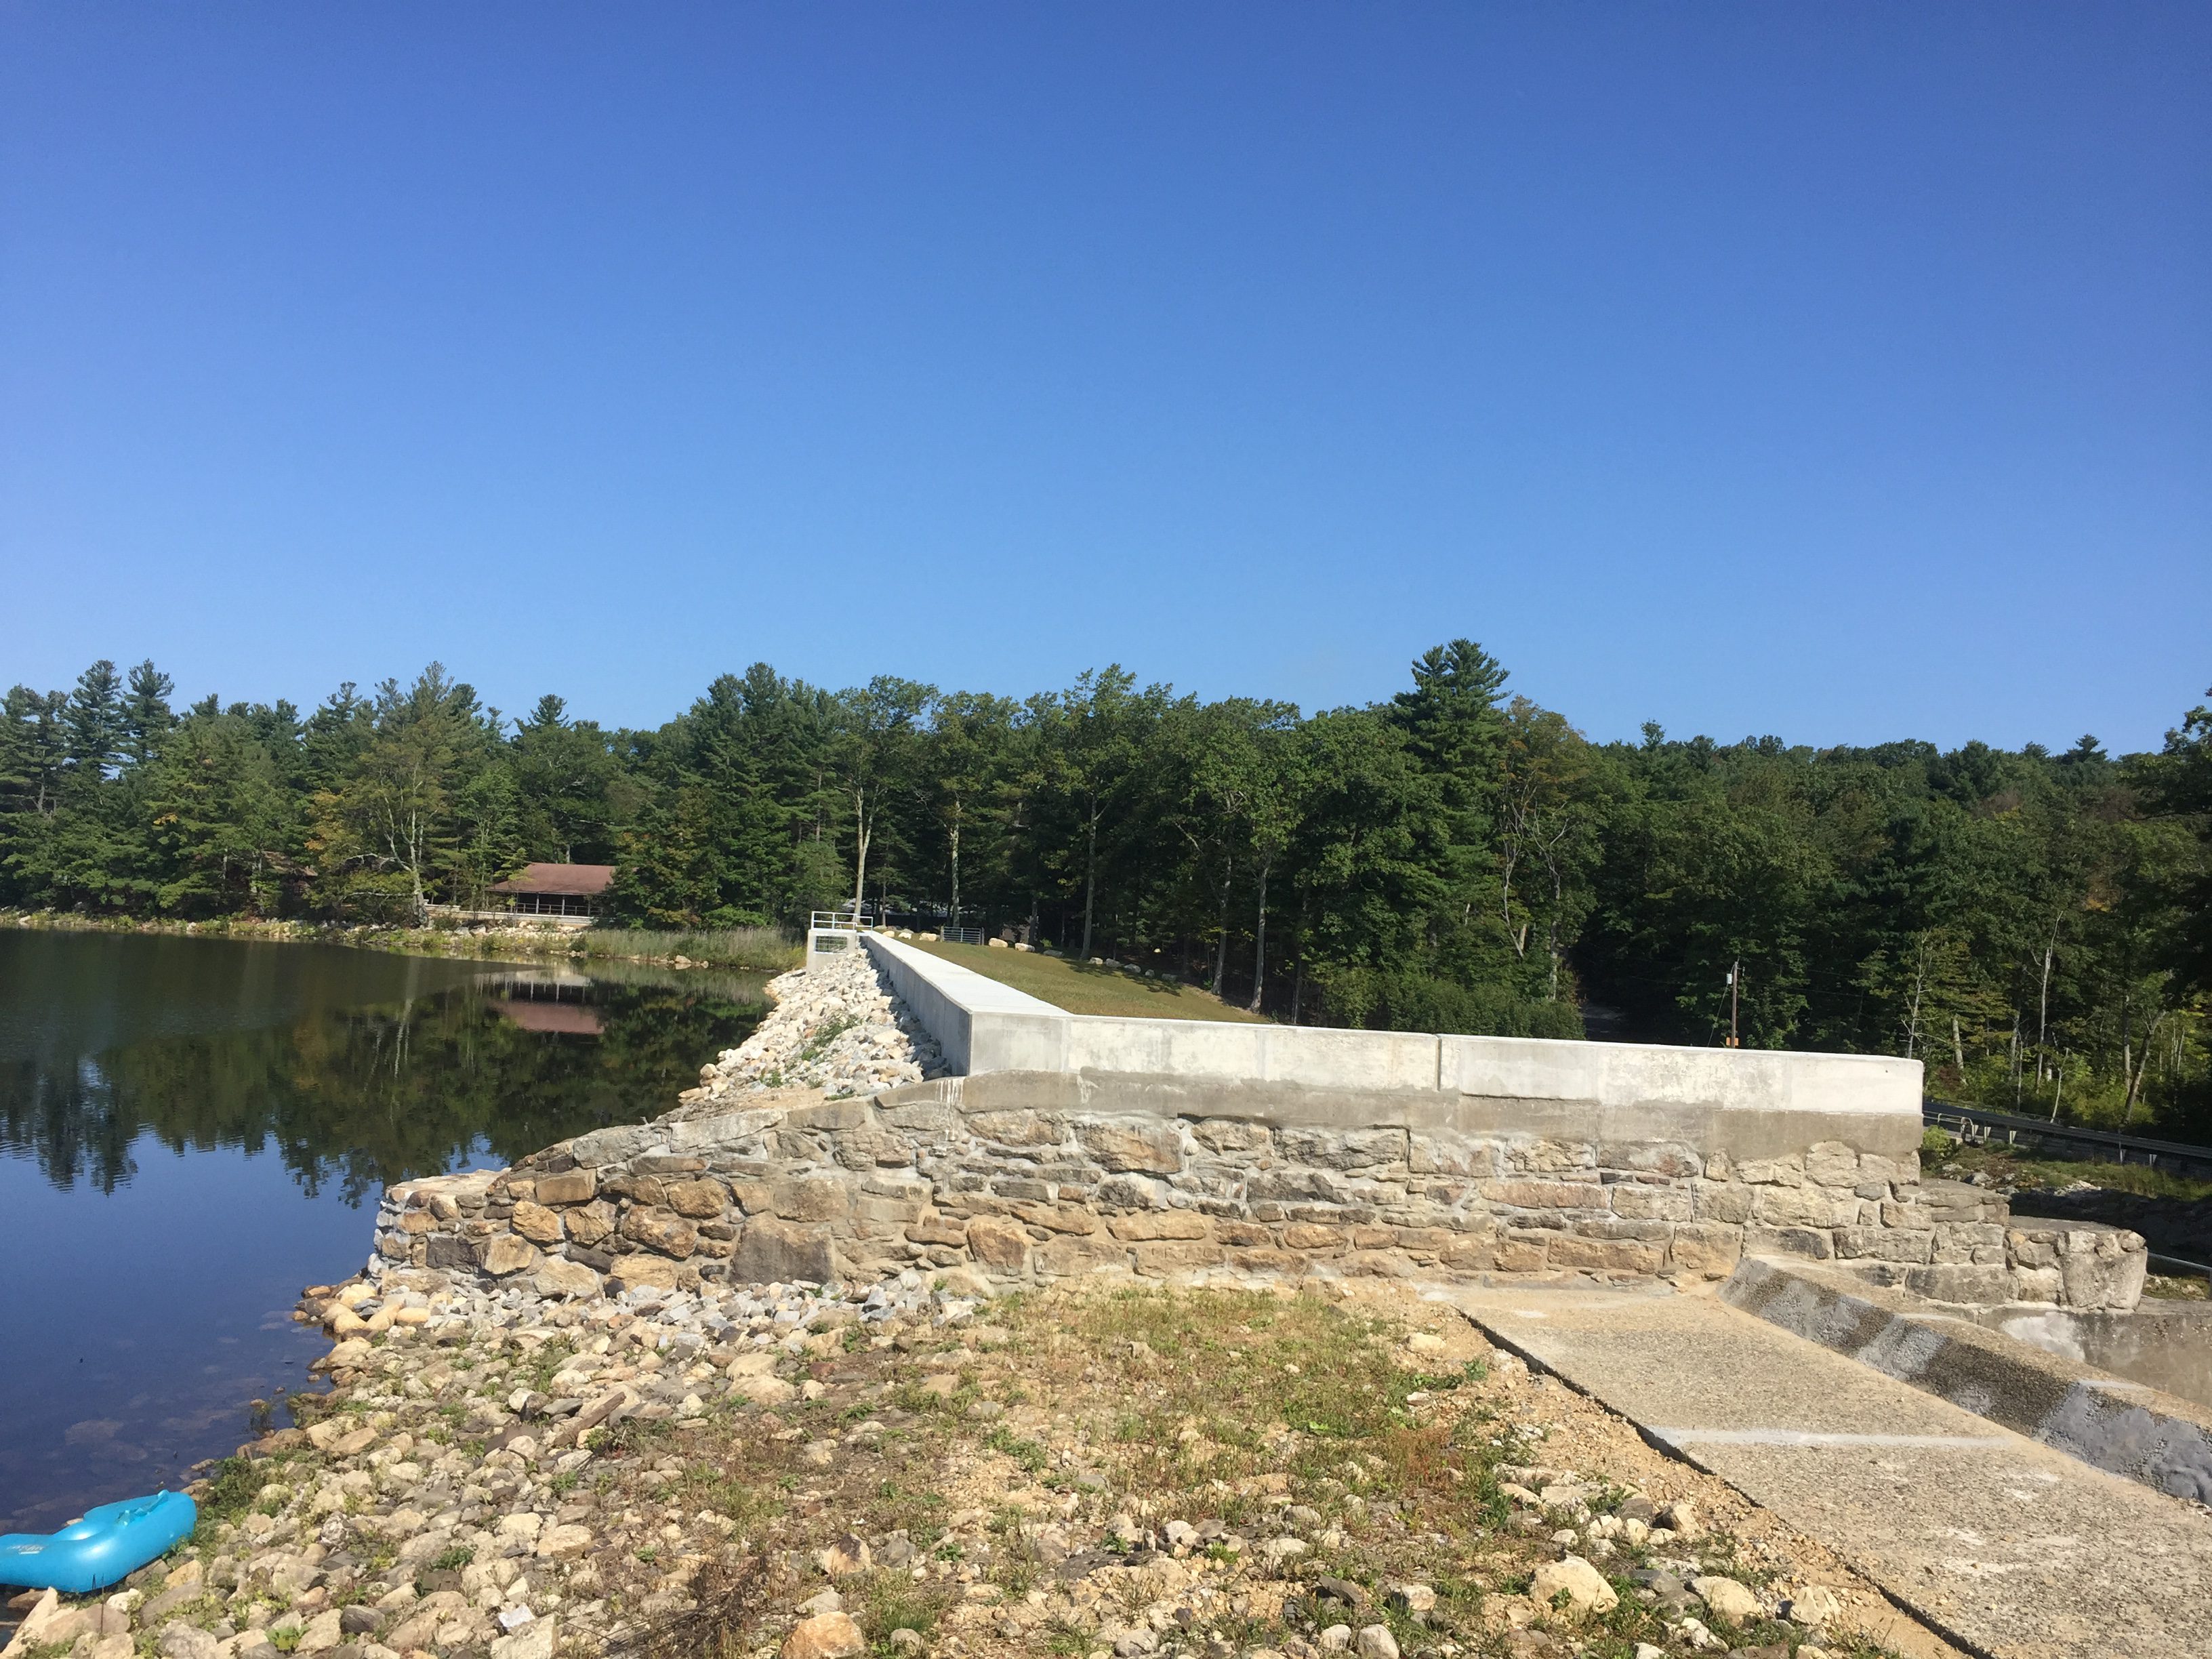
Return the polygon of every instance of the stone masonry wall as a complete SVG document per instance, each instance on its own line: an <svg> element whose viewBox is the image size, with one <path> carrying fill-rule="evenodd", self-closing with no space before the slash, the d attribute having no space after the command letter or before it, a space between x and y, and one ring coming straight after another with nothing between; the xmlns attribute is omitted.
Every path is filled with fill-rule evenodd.
<svg viewBox="0 0 2212 1659"><path fill-rule="evenodd" d="M1164 1093L1158 1109L1085 1109L1080 1078L1013 1072L908 1085L868 1097L828 1101L814 1091L748 1097L742 1109L597 1131L545 1150L508 1170L409 1182L390 1188L377 1221L376 1262L530 1279L546 1295L591 1295L635 1286L695 1288L699 1282L865 1282L907 1270L973 1271L1003 1286L1109 1270L1146 1276L1387 1274L1442 1278L1480 1273L1719 1277L1746 1251L1851 1261L1939 1300L2130 1307L2142 1284L2142 1241L2113 1228L2008 1219L2002 1198L1955 1183L1921 1181L1916 1158L1890 1159L1825 1140L1789 1157L1746 1162L1677 1141L1563 1139L1512 1133L1312 1126L1312 1114L1188 1115Z"/></svg>

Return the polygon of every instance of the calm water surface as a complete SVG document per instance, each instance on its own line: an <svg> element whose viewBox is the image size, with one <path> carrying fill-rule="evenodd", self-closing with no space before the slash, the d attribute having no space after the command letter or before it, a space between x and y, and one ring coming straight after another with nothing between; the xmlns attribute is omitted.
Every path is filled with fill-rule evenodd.
<svg viewBox="0 0 2212 1659"><path fill-rule="evenodd" d="M657 1115L714 1052L740 1039L765 1012L759 977L597 967L584 974L309 945L0 930L0 1531L52 1529L94 1504L177 1485L191 1462L233 1451L250 1430L249 1403L301 1386L324 1340L288 1318L301 1285L348 1276L368 1258L374 1198L391 1180L507 1161L588 1127Z"/></svg>

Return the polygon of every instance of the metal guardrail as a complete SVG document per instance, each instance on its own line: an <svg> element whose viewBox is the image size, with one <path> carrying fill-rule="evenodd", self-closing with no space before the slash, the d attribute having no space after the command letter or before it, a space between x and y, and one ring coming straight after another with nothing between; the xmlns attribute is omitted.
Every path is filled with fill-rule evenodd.
<svg viewBox="0 0 2212 1659"><path fill-rule="evenodd" d="M851 907L846 906L832 911L815 911L811 913L810 931L826 932L856 932L868 930L875 925L872 913L864 908L856 914Z"/></svg>
<svg viewBox="0 0 2212 1659"><path fill-rule="evenodd" d="M2176 1173L2192 1172L2212 1176L2212 1147L2144 1138L2083 1126L2062 1124L2016 1114L1923 1099L1923 1122L1957 1134L1966 1144L1984 1146L1994 1142L2033 1147L2046 1146L2087 1152L2098 1161L2137 1164Z"/></svg>
<svg viewBox="0 0 2212 1659"><path fill-rule="evenodd" d="M2146 1252L2149 1270L2162 1276L2177 1277L2203 1277L2212 1285L2212 1266L2184 1258L2172 1256L2155 1250Z"/></svg>

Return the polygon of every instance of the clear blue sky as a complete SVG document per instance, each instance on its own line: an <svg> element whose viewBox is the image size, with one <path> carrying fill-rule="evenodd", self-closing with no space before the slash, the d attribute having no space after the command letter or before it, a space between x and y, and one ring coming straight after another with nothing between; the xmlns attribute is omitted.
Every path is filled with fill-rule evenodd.
<svg viewBox="0 0 2212 1659"><path fill-rule="evenodd" d="M390 5L0 3L0 681L65 685L90 658L156 659L189 696L317 698L438 659L509 710L551 689L608 722L655 724L751 659L836 686L881 672L1009 693L1055 686L1108 659L1207 696L1243 691L1320 706L1387 696L1423 646L1466 634L1593 735L1778 732L1794 740L2154 744L2212 678L2212 5Z"/></svg>

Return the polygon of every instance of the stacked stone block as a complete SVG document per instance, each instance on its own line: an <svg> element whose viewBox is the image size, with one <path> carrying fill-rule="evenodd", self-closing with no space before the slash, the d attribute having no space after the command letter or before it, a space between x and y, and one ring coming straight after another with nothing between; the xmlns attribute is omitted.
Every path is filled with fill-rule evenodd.
<svg viewBox="0 0 2212 1659"><path fill-rule="evenodd" d="M2008 1224L2002 1200L1972 1188L1919 1181L1916 1159L1881 1157L1835 1139L1785 1158L1746 1160L1676 1140L1583 1140L1383 1123L1339 1127L1314 1109L1232 1116L1066 1106L1067 1091L1006 1075L912 1085L863 1100L781 1100L720 1115L598 1131L538 1153L510 1170L404 1183L390 1192L379 1221L378 1255L392 1264L474 1268L495 1279L528 1273L548 1294L588 1294L629 1286L875 1279L908 1269L974 1269L1000 1282L1036 1282L1107 1270L1162 1278L1216 1272L1250 1274L1725 1276L1745 1251L1858 1261L1926 1295L1954 1301L2031 1301L2078 1307L2130 1305L2142 1281L2142 1241L2111 1229Z"/></svg>

